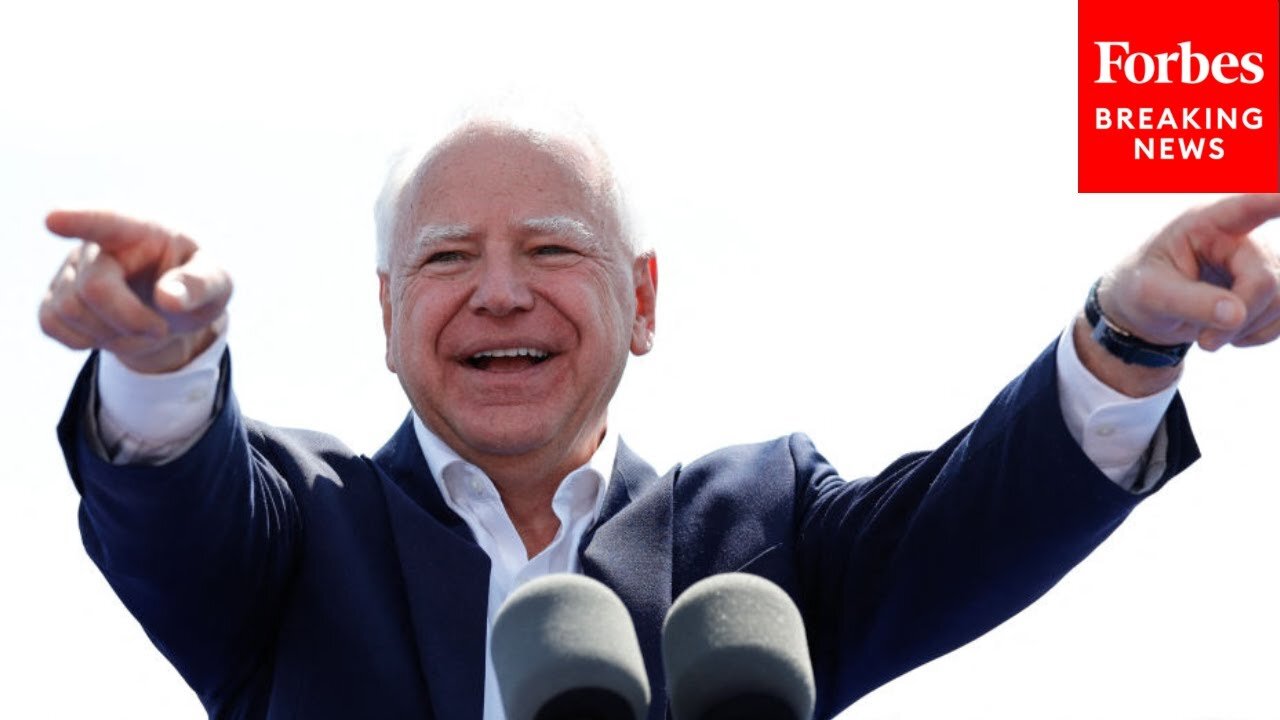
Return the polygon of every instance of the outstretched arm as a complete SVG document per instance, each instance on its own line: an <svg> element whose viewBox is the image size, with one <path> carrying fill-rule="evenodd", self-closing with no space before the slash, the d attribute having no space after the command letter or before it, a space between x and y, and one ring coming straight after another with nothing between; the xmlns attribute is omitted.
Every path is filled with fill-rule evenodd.
<svg viewBox="0 0 1280 720"><path fill-rule="evenodd" d="M807 443L792 442L793 456L803 479L798 545L805 612L822 631L809 635L820 687L835 688L819 705L833 713L877 685L982 634L1034 601L1111 533L1141 499L1103 478L1097 458L1064 427L1053 353L1045 354L1000 394L978 421L932 453L907 456L872 479L845 483ZM1248 236L1255 227L1280 214L1280 195L1237 196L1179 217L1103 278L1098 295L1104 316L1112 325L1145 342L1165 346L1194 342L1206 350L1264 344L1280 335L1279 264L1274 255ZM1091 326L1082 316L1073 328L1074 345L1084 366L1107 386L1133 398L1166 392L1178 378L1181 364L1157 368L1126 362L1095 340ZM1151 451L1143 490L1157 488L1199 456L1181 402L1174 397Z"/></svg>
<svg viewBox="0 0 1280 720"><path fill-rule="evenodd" d="M193 241L155 225L104 212L54 212L46 219L50 231L83 241L73 248L52 282L39 311L44 332L71 348L102 350L102 363L91 362L83 372L58 430L68 465L81 496L81 531L87 551L128 608L214 715L255 694L245 690L262 681L263 663L293 565L300 527L299 513L287 480L249 445L251 438L229 392L229 364L216 348L232 283L225 272L207 262ZM105 427L114 422L125 432L172 434L184 415L193 420L173 438L141 437L143 447L164 447L166 439L178 450L161 454L105 452L101 440L121 450ZM174 378L191 372L196 359L203 363L199 382L210 386L195 414L173 411L188 394ZM99 385L98 378L124 374L148 386L145 393L130 385Z"/></svg>

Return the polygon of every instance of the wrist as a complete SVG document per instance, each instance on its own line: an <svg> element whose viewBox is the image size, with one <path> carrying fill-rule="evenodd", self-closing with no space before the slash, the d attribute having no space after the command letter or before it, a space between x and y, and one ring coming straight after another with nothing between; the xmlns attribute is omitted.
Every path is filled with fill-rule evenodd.
<svg viewBox="0 0 1280 720"><path fill-rule="evenodd" d="M166 374L182 370L207 351L225 334L227 319L225 312L211 324L190 332L171 335L159 341L153 346L130 353L111 352L123 366L136 373L148 375Z"/></svg>
<svg viewBox="0 0 1280 720"><path fill-rule="evenodd" d="M1118 324L1102 307L1099 294L1103 279L1098 279L1089 290L1084 309L1084 316L1091 329L1093 339L1107 351L1127 364L1158 368L1177 366L1181 363L1191 346L1190 342L1175 344L1157 344L1135 334L1122 324Z"/></svg>
<svg viewBox="0 0 1280 720"><path fill-rule="evenodd" d="M1176 383L1181 374L1182 364L1160 367L1151 367L1126 362L1109 351L1095 338L1093 326L1082 312L1077 315L1072 334L1076 351L1082 365L1099 380L1118 392L1130 397L1144 397L1158 393Z"/></svg>

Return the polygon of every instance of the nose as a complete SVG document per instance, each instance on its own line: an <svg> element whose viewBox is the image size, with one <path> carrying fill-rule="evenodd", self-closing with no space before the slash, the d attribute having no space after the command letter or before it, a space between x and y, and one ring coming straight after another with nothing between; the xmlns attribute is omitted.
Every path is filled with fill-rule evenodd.
<svg viewBox="0 0 1280 720"><path fill-rule="evenodd" d="M476 277L476 284L469 301L469 306L473 311L486 313L495 316L504 316L517 311L531 309L534 301L533 294L524 272L509 258L488 256L481 261Z"/></svg>

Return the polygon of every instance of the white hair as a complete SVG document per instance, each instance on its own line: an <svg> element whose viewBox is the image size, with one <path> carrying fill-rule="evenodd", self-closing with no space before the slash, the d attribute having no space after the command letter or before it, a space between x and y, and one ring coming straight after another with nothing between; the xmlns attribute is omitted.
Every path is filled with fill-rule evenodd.
<svg viewBox="0 0 1280 720"><path fill-rule="evenodd" d="M395 240L402 232L405 193L417 184L423 171L439 153L467 131L485 127L493 127L517 132L539 146L554 142L563 143L580 151L593 162L600 175L600 200L616 222L617 237L631 256L638 256L640 251L628 205L606 155L595 135L576 112L539 106L515 106L508 100L495 107L473 108L462 114L449 131L439 135L431 142L407 145L391 158L385 180L374 207L377 248L376 260L378 272L387 272L390 267L391 253Z"/></svg>

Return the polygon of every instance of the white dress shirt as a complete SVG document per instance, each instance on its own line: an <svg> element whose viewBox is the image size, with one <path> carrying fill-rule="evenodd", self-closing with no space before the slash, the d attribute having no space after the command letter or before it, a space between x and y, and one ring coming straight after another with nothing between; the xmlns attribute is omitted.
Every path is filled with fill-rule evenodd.
<svg viewBox="0 0 1280 720"><path fill-rule="evenodd" d="M552 508L561 525L551 543L536 556L530 557L491 480L480 468L464 460L425 426L415 413L414 428L431 473L447 505L464 520L491 561L487 615L484 715L486 720L505 720L491 657L489 642L497 612L511 592L529 580L553 573L579 573L578 549L583 535L594 523L604 499L616 452L617 436L610 430L588 463L570 472L561 483L553 497Z"/></svg>
<svg viewBox="0 0 1280 720"><path fill-rule="evenodd" d="M611 429L590 461L565 476L554 496L552 506L561 526L550 545L531 559L492 482L482 470L461 458L414 416L415 431L428 466L448 506L463 519L491 561L487 619L490 632L498 609L514 589L534 578L557 572L579 572L578 549L584 533L595 522L611 475L618 437ZM226 338L225 330L214 344L185 367L170 374L148 375L132 372L109 353L102 352L97 376L99 405L96 418L90 418L110 459L116 463L161 463L190 449L211 423ZM1131 492L1146 492L1165 469L1165 439L1162 420L1177 387L1143 398L1130 398L1106 386L1082 365L1074 346L1072 321L1059 339L1056 356L1061 409L1068 430L1090 460L1110 479ZM486 638L485 720L505 720Z"/></svg>

